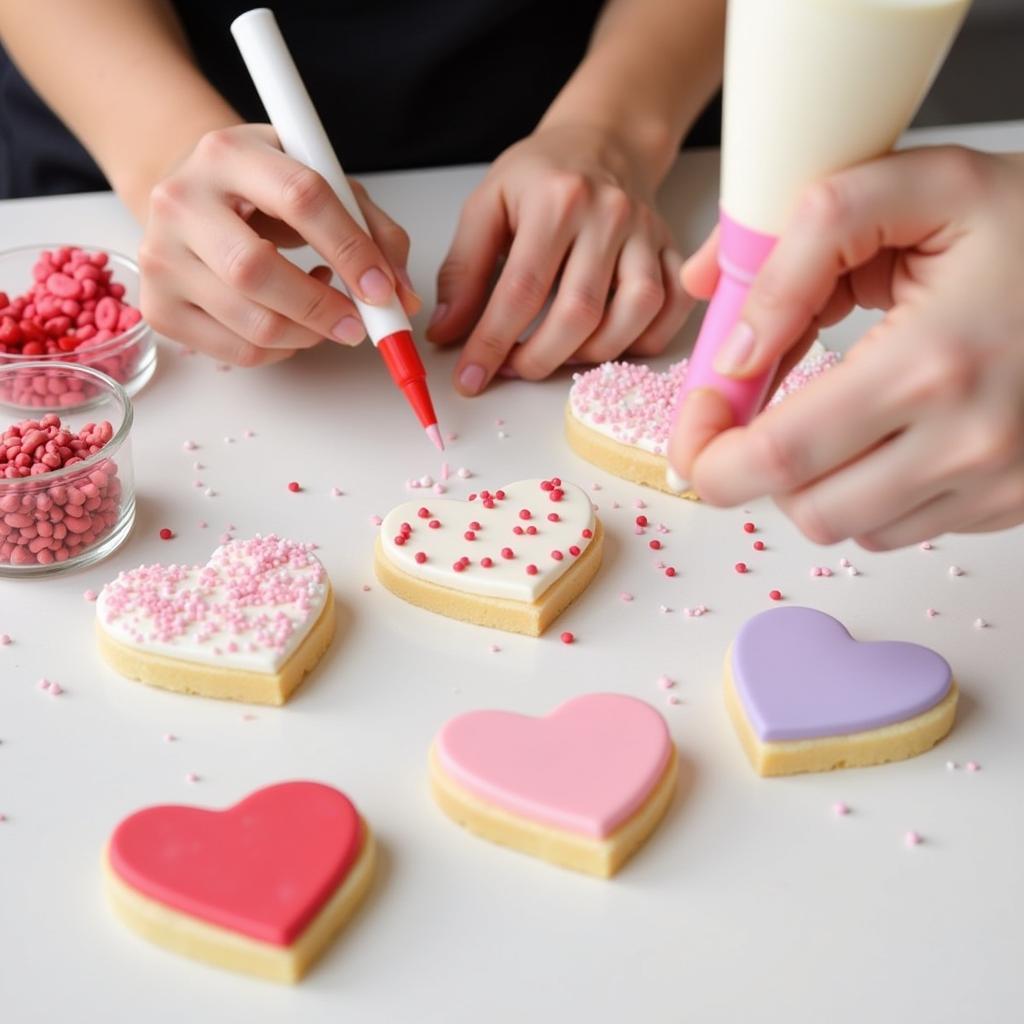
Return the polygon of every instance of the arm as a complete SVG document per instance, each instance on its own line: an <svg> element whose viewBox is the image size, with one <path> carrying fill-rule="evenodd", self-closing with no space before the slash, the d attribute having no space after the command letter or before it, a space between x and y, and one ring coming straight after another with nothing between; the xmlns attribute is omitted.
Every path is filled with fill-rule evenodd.
<svg viewBox="0 0 1024 1024"><path fill-rule="evenodd" d="M543 378L568 359L598 362L623 354L650 355L662 351L678 330L692 305L679 282L680 257L674 250L669 229L654 209L654 194L671 165L685 133L720 81L724 31L724 0L610 0L596 27L587 55L533 132L499 157L483 183L467 201L456 235L438 278L438 306L429 330L431 339L443 345L469 336L455 372L456 387L467 396L481 392L496 372L533 379ZM515 342L538 316L554 287L553 303L526 344ZM508 252L494 291L488 294L498 262Z"/></svg>

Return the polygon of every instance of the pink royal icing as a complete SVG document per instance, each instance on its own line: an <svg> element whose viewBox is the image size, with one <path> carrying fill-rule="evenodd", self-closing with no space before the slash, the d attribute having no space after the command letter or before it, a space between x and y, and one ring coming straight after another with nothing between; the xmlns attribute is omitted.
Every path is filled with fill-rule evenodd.
<svg viewBox="0 0 1024 1024"><path fill-rule="evenodd" d="M605 838L639 809L661 778L672 755L672 743L663 717L645 702L620 694L598 693L572 698L541 718L496 710L475 710L452 719L440 730L435 747L442 768L456 783L487 802L534 822L590 837Z"/></svg>
<svg viewBox="0 0 1024 1024"><path fill-rule="evenodd" d="M363 847L365 832L356 809L344 794L324 784L297 781L262 788L223 812L178 805L153 806L135 813L120 823L111 837L109 852L111 867L120 879L146 896L170 908L249 937L279 946L291 945L345 879Z"/></svg>

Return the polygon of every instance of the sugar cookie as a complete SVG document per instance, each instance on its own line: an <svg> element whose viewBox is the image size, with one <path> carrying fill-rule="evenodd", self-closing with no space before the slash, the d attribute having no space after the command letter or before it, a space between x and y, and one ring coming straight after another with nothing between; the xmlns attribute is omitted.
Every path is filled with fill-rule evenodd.
<svg viewBox="0 0 1024 1024"><path fill-rule="evenodd" d="M771 609L754 616L741 628L725 660L725 696L728 710L753 767L760 775L779 775L876 764L908 758L930 749L951 730L959 694L948 663L931 649L907 642L857 642L840 622L823 612L801 607Z"/></svg>
<svg viewBox="0 0 1024 1024"><path fill-rule="evenodd" d="M468 502L438 499L406 502L389 512L380 527L375 556L376 575L387 588L406 601L447 616L480 625L537 636L585 589L600 565L604 532L587 495L578 487L554 478L519 481L497 490L470 495Z"/></svg>
<svg viewBox="0 0 1024 1024"><path fill-rule="evenodd" d="M673 409L686 373L687 363L685 358L661 374L645 365L621 362L607 362L587 372L575 375L565 413L566 434L571 447L581 457L616 476L673 494L666 484L667 459L665 455L671 430ZM785 379L769 403L775 405L833 366L841 357L815 343L801 362ZM679 496L696 500L696 492L688 491Z"/></svg>
<svg viewBox="0 0 1024 1024"><path fill-rule="evenodd" d="M128 817L116 827L104 856L106 891L115 913L132 929L157 944L182 955L274 981L297 982L360 903L372 880L375 860L374 837L348 798L336 789L314 782L289 782L262 788L223 812L175 805L149 807Z"/></svg>
<svg viewBox="0 0 1024 1024"><path fill-rule="evenodd" d="M677 756L663 717L647 704L629 696L597 692L571 699L541 718L493 710L475 711L453 718L439 732L429 753L433 797L448 816L478 835L564 867L604 877L612 876L652 833L669 807L677 776Z"/></svg>
<svg viewBox="0 0 1024 1024"><path fill-rule="evenodd" d="M331 584L311 545L269 536L228 542L215 551L205 566L150 565L123 572L103 588L96 605L98 646L105 660L122 675L174 691L267 704L283 704L327 649L334 635L336 616Z"/></svg>

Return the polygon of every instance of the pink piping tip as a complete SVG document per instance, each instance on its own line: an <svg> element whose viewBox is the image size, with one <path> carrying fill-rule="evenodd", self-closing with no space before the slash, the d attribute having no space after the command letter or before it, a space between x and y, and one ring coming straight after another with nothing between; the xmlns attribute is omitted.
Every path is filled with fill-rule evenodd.
<svg viewBox="0 0 1024 1024"><path fill-rule="evenodd" d="M428 437L433 443L437 449L444 452L445 448L443 439L439 429L438 425L435 423L425 428L426 433Z"/></svg>

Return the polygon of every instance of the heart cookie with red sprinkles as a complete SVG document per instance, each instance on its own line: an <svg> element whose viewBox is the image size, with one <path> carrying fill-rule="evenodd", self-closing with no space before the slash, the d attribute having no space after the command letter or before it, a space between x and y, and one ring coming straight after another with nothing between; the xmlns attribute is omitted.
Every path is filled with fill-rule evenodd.
<svg viewBox="0 0 1024 1024"><path fill-rule="evenodd" d="M556 478L519 481L498 489L471 494L467 501L432 499L429 504L406 502L389 512L381 524L374 565L379 579L387 588L407 601L443 615L481 625L537 636L585 589L600 565L604 532L587 495L579 487Z"/></svg>

